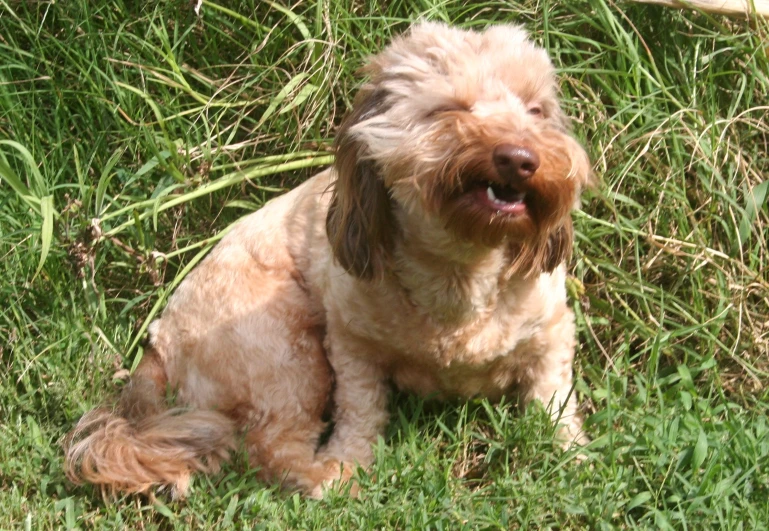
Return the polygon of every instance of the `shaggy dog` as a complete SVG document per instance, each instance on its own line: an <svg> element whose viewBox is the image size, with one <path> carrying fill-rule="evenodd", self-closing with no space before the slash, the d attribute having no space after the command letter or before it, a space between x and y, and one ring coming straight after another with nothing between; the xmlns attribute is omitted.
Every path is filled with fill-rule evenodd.
<svg viewBox="0 0 769 531"><path fill-rule="evenodd" d="M570 212L591 175L588 157L571 135L557 100L553 68L545 52L533 44L519 26L495 26L483 32L465 31L433 23L420 23L372 59L366 69L368 77L337 137L336 164L241 221L179 286L160 319L151 324L143 358L115 408L102 407L84 415L66 444L67 472L75 482L88 481L114 491L145 492L157 485L171 485L179 496L186 493L191 472L215 470L242 438L250 461L262 477L318 497L330 483L349 480L355 467L372 464L372 445L388 423L387 398L391 381L399 388L437 397L518 396L524 403L537 398L549 408L565 442L585 442L571 387L576 325L565 294L565 262L571 252L573 233ZM325 445L319 447L330 410L334 429ZM175 393L175 408L168 405L167 392Z"/></svg>

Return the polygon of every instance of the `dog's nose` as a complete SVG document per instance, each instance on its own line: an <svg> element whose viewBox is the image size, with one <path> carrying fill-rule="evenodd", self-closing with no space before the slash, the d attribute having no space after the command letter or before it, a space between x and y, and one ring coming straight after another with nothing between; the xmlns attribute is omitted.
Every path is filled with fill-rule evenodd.
<svg viewBox="0 0 769 531"><path fill-rule="evenodd" d="M500 144L494 149L493 156L493 162L499 174L503 179L512 181L521 180L526 180L532 177L538 168L540 163L538 155L530 149L525 147L509 144Z"/></svg>

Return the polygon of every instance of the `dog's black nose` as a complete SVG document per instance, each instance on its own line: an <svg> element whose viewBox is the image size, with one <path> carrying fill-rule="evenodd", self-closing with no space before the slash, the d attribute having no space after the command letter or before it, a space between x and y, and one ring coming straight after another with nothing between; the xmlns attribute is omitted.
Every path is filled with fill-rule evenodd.
<svg viewBox="0 0 769 531"><path fill-rule="evenodd" d="M525 147L509 144L500 144L494 149L493 156L493 162L500 176L504 179L510 181L518 181L530 179L539 167L540 163L538 155L530 149Z"/></svg>

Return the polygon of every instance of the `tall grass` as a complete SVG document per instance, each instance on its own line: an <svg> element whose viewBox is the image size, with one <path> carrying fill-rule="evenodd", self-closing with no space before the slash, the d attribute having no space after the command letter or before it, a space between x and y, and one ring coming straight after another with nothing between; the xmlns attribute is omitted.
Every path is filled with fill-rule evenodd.
<svg viewBox="0 0 769 531"><path fill-rule="evenodd" d="M769 206L769 41L766 22L600 0L569 2L356 1L352 2L203 2L199 17L186 0L30 2L0 0L0 341L0 528L204 528L229 526L275 528L612 528L621 527L758 529L769 523ZM71 486L62 475L59 440L82 413L115 391L138 356L143 330L176 284L234 221L331 162L330 141L359 81L354 71L416 18L443 20L469 28L510 21L524 24L560 70L563 103L602 183L586 197L576 219L578 243L569 284L580 330L578 385L592 439L585 463L555 449L547 416L535 406L524 412L483 401L439 405L400 395L392 403L393 421L358 501L337 493L318 503L258 483L239 455L219 477L197 478L188 501L123 499L107 504L93 488Z"/></svg>

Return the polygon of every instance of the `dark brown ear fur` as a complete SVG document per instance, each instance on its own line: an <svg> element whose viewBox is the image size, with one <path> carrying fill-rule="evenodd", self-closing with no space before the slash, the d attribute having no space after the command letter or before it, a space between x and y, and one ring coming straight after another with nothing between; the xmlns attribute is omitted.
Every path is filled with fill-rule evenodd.
<svg viewBox="0 0 769 531"><path fill-rule="evenodd" d="M572 220L568 219L564 225L549 236L547 242L547 248L543 263L543 271L550 273L556 269L560 264L566 261L570 258L572 253L574 233Z"/></svg>
<svg viewBox="0 0 769 531"><path fill-rule="evenodd" d="M327 235L336 260L351 273L360 278L371 279L382 274L392 243L394 225L390 197L374 162L366 159L365 146L350 134L350 128L357 123L385 111L384 93L363 89L359 94L353 111L342 124L335 143L336 157L334 165L336 176L326 222Z"/></svg>
<svg viewBox="0 0 769 531"><path fill-rule="evenodd" d="M535 276L543 272L551 273L562 263L570 258L573 247L573 225L571 219L567 219L564 224L550 233L546 238L535 244L529 244L511 243L509 249L511 264L506 276L519 275L526 277Z"/></svg>

